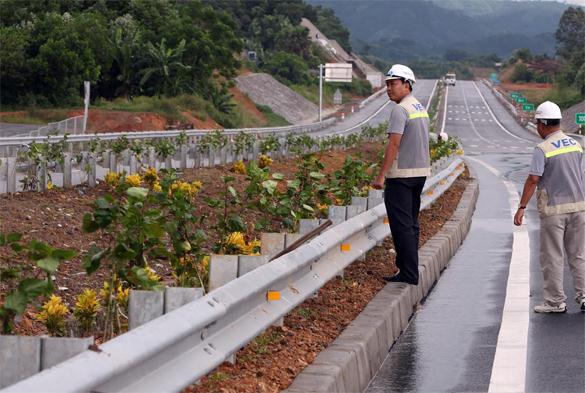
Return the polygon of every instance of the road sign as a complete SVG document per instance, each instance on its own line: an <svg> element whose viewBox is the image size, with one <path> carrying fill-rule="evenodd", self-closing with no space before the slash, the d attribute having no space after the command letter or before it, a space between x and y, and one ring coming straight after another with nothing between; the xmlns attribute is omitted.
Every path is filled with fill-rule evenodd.
<svg viewBox="0 0 585 393"><path fill-rule="evenodd" d="M524 105L523 103L522 109L523 111L530 112L534 111L534 104L529 103L525 103Z"/></svg>
<svg viewBox="0 0 585 393"><path fill-rule="evenodd" d="M576 113L575 118L576 124L582 125L580 124L585 124L585 113Z"/></svg>
<svg viewBox="0 0 585 393"><path fill-rule="evenodd" d="M497 77L497 73L491 73L490 77L492 81L493 80L494 81L498 79Z"/></svg>
<svg viewBox="0 0 585 393"><path fill-rule="evenodd" d="M327 63L325 66L325 82L352 82L352 63Z"/></svg>
<svg viewBox="0 0 585 393"><path fill-rule="evenodd" d="M511 96L515 101L520 95L521 94L514 92L513 92L512 94L511 92Z"/></svg>
<svg viewBox="0 0 585 393"><path fill-rule="evenodd" d="M527 103L527 98L522 96L520 96L516 98L516 102L519 104L523 104Z"/></svg>

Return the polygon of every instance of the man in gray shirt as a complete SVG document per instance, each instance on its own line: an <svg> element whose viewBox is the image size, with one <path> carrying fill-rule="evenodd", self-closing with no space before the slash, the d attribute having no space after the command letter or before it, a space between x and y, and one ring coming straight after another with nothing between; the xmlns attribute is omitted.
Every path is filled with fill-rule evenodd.
<svg viewBox="0 0 585 393"><path fill-rule="evenodd" d="M418 273L419 215L421 195L426 178L430 173L429 140L429 117L424 106L410 94L416 79L411 69L403 65L396 64L387 72L386 81L388 98L398 104L391 111L388 132L388 141L381 169L372 186L379 189L385 187L384 198L391 231L396 251L396 265L400 272L392 277L383 277L388 282L404 282L414 285L418 284Z"/></svg>
<svg viewBox="0 0 585 393"><path fill-rule="evenodd" d="M583 157L583 150L579 143L562 132L560 128L561 110L556 104L548 101L536 108L537 131L544 140L534 150L530 172L525 184L519 206L514 218L514 224L518 226L522 224L525 208L538 186L537 204L540 215L540 262L544 280L543 296L544 303L535 307L534 311L538 313L561 313L566 311L566 298L563 288L564 251L566 250L576 292L575 299L584 313L585 310L585 181L582 167Z"/></svg>

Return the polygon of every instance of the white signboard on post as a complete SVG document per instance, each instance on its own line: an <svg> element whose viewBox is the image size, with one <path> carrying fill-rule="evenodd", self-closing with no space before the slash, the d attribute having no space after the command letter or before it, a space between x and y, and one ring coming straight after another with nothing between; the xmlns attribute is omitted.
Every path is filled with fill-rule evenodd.
<svg viewBox="0 0 585 393"><path fill-rule="evenodd" d="M90 82L88 81L84 81L84 109L83 126L83 130L82 131L84 135L86 132L88 116L88 110L90 99Z"/></svg>
<svg viewBox="0 0 585 393"><path fill-rule="evenodd" d="M350 83L352 80L352 63L327 63L325 66L325 82L346 82Z"/></svg>

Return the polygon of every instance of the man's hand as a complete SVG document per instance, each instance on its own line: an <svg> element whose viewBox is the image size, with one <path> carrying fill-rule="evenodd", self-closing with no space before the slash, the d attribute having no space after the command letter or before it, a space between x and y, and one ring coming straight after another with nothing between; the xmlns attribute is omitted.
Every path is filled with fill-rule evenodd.
<svg viewBox="0 0 585 393"><path fill-rule="evenodd" d="M518 209L514 217L514 223L517 227L518 226L522 225L524 214L524 210L526 209Z"/></svg>
<svg viewBox="0 0 585 393"><path fill-rule="evenodd" d="M383 189L384 185L385 177L382 175L380 175L375 178L375 179L371 184L372 188L377 189Z"/></svg>

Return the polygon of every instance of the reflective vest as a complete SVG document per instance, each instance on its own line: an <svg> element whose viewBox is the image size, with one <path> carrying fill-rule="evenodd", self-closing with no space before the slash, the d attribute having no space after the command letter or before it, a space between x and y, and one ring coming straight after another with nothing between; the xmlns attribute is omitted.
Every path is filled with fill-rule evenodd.
<svg viewBox="0 0 585 393"><path fill-rule="evenodd" d="M399 148L397 156L386 177L391 178L424 177L430 175L429 136L429 116L424 107L418 100L411 95L407 95L398 105L406 110L408 117Z"/></svg>
<svg viewBox="0 0 585 393"><path fill-rule="evenodd" d="M545 168L538 184L537 199L537 204L540 215L545 216L585 211L585 198L584 177L582 165L583 155L583 149L579 143L561 131L551 135L544 141L537 146L545 155Z"/></svg>

